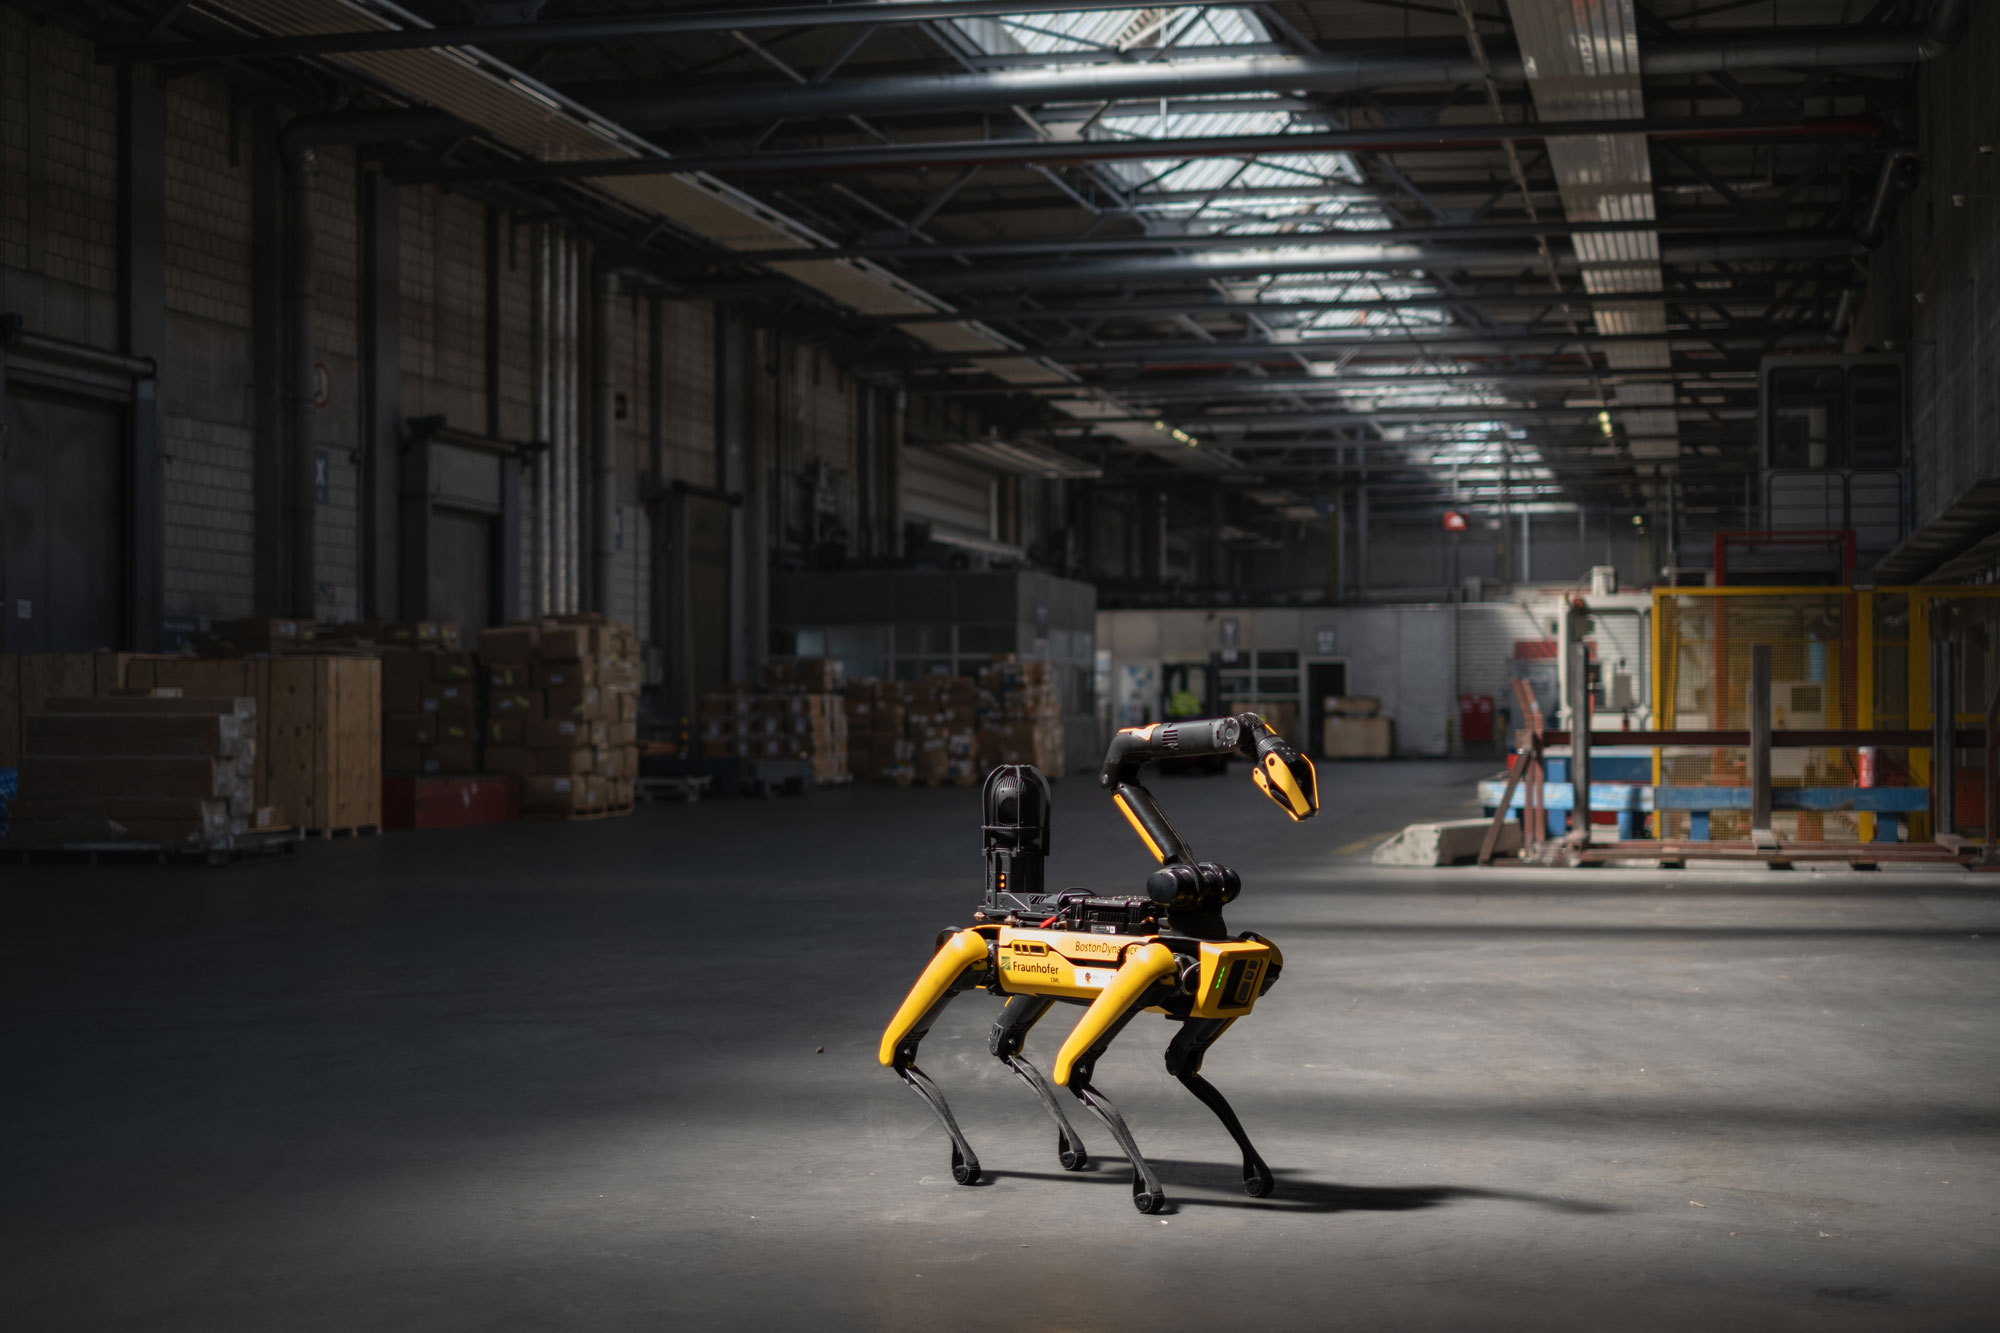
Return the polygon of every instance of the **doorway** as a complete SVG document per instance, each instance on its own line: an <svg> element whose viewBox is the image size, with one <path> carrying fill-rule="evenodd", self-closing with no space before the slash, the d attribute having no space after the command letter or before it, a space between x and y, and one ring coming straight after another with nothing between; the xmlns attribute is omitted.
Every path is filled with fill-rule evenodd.
<svg viewBox="0 0 2000 1333"><path fill-rule="evenodd" d="M125 412L115 405L9 385L6 394L6 449L0 455L0 554L4 607L0 607L0 650L15 652L81 651L121 647L127 600L125 536L127 497Z"/></svg>
<svg viewBox="0 0 2000 1333"><path fill-rule="evenodd" d="M431 523L429 608L431 619L457 623L466 642L472 640L481 629L494 625L494 594L496 569L494 519L486 514L439 505L433 508Z"/></svg>
<svg viewBox="0 0 2000 1333"><path fill-rule="evenodd" d="M1324 757L1324 722L1330 707L1330 700L1348 694L1347 663L1343 660L1310 662L1307 667L1307 740L1312 756Z"/></svg>

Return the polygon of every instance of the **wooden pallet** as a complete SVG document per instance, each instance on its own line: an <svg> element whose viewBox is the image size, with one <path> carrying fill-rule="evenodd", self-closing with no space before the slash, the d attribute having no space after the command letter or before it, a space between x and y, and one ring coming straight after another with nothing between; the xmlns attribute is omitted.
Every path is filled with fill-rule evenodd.
<svg viewBox="0 0 2000 1333"><path fill-rule="evenodd" d="M639 798L649 802L676 799L690 803L698 801L713 788L713 779L705 776L687 776L683 777L643 777L636 780L635 789Z"/></svg>
<svg viewBox="0 0 2000 1333"><path fill-rule="evenodd" d="M635 805L628 803L564 811L523 810L521 818L525 821L560 822L572 822L620 817L632 814Z"/></svg>
<svg viewBox="0 0 2000 1333"><path fill-rule="evenodd" d="M136 841L110 842L75 841L52 844L20 844L0 840L0 863L23 865L68 863L109 864L195 864L217 866L294 855L304 836L296 829L263 830L234 837L222 844L172 843Z"/></svg>
<svg viewBox="0 0 2000 1333"><path fill-rule="evenodd" d="M379 836L382 832L382 827L379 823L362 825L303 830L306 836L328 839Z"/></svg>

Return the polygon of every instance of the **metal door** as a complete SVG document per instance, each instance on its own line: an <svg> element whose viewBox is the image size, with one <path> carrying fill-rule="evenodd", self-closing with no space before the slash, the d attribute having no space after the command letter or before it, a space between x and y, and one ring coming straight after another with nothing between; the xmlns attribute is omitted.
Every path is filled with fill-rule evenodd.
<svg viewBox="0 0 2000 1333"><path fill-rule="evenodd" d="M430 579L428 608L432 619L457 622L468 642L480 630L494 623L494 579L496 567L494 520L486 514L440 505L432 509L430 541Z"/></svg>
<svg viewBox="0 0 2000 1333"><path fill-rule="evenodd" d="M5 454L0 457L0 516L4 516L0 574L5 600L0 617L0 649L15 652L87 650L120 647L126 602L124 540L126 496L124 412L116 406L9 386L6 396Z"/></svg>

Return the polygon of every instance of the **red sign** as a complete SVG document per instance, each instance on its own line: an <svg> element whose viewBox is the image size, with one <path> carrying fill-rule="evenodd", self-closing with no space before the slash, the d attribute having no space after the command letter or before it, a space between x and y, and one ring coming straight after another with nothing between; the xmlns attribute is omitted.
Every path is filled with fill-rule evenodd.
<svg viewBox="0 0 2000 1333"><path fill-rule="evenodd" d="M1464 514L1455 510L1447 510L1442 518L1445 531L1460 532L1468 530L1468 520Z"/></svg>

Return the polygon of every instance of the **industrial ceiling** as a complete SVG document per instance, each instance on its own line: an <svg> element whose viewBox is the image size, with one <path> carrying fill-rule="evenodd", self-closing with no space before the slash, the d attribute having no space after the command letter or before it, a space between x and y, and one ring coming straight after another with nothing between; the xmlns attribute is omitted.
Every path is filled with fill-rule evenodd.
<svg viewBox="0 0 2000 1333"><path fill-rule="evenodd" d="M1338 488L1366 478L1379 512L1616 510L1733 518L1754 460L1756 367L1766 355L1837 346L1887 213L1912 169L1914 71L1957 40L1964 0L1332 0L1200 4L863 0L821 5L696 7L543 0L183 0L166 6L98 6L100 59L226 70L249 86L316 87L389 174L591 218L602 253L637 280L838 337L855 373L965 404L1052 475L1101 476L1100 485L1227 486L1252 513L1309 516Z"/></svg>

